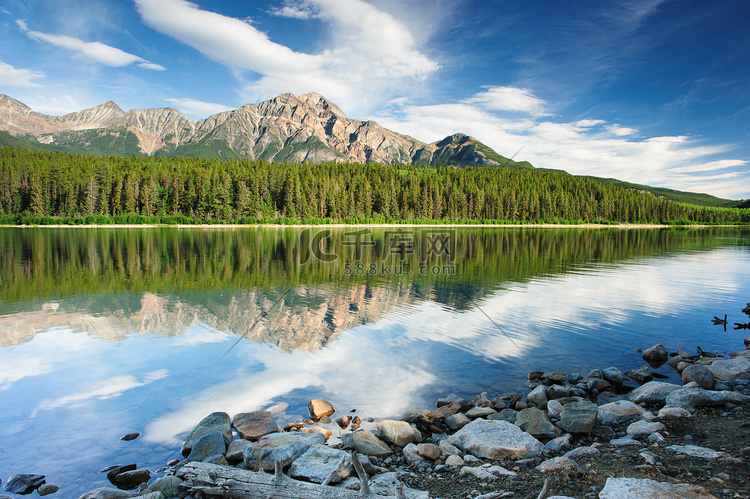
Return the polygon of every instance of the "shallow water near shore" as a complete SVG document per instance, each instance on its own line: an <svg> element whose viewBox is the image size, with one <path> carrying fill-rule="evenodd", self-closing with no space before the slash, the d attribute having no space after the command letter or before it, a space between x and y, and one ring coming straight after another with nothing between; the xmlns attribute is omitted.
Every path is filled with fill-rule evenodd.
<svg viewBox="0 0 750 499"><path fill-rule="evenodd" d="M0 228L0 442L0 479L16 473L43 473L67 498L109 483L98 470L108 465L133 463L155 470L177 457L184 437L199 420L214 410L234 414L273 407L281 424L300 420L311 397L328 399L341 415L353 409L362 417L391 418L413 408L432 408L436 399L450 392L469 398L485 390L491 397L525 387L529 370L562 370L586 374L590 369L615 366L624 371L645 365L635 348L661 343L671 350L728 352L740 349L747 330L733 331L731 323L749 321L740 311L750 299L750 228L670 229L425 228L95 228L73 231L62 228ZM728 314L729 328L713 325L711 318ZM143 434L131 443L118 440L130 431ZM678 380L665 366L658 371Z"/></svg>

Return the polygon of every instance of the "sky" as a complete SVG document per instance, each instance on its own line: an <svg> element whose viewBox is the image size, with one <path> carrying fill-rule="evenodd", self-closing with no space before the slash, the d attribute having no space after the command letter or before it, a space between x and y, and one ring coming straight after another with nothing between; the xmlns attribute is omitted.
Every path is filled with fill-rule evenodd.
<svg viewBox="0 0 750 499"><path fill-rule="evenodd" d="M283 94L317 92L339 106L349 118L375 121L388 128L429 143L459 131L474 137L508 158L530 161L536 167L561 169L573 174L599 176L735 199L750 199L750 3L746 0L597 0L520 2L500 0L0 0L0 91L42 113L60 115L113 101L125 110L172 106L194 120Z"/></svg>

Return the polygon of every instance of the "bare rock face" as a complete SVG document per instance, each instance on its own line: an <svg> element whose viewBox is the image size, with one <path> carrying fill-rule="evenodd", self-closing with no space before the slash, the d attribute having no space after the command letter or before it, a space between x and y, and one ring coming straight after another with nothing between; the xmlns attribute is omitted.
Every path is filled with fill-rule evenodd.
<svg viewBox="0 0 750 499"><path fill-rule="evenodd" d="M111 101L89 109L61 116L50 116L35 112L24 104L4 94L0 95L0 129L19 136L30 135L46 143L85 145L82 133L96 129L100 136L122 137L126 133L133 133L138 141L138 152L150 155L157 152L178 154L181 150L190 155L198 147L203 151L214 151L220 156L236 156L273 161L298 162L350 161L362 163L440 165L498 165L492 150L464 134L454 134L438 142L429 144L384 128L374 121L360 121L348 118L340 108L318 93L310 93L298 96L287 93L257 104L248 104L234 110L218 113L198 121L192 121L175 109L169 108L124 111Z"/></svg>

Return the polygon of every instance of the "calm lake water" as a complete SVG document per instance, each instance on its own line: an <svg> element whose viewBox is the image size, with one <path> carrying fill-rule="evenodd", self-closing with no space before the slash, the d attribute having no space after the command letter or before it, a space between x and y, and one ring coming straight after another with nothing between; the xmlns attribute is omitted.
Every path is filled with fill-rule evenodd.
<svg viewBox="0 0 750 499"><path fill-rule="evenodd" d="M86 490L110 484L98 470L108 465L133 463L156 470L175 457L188 431L213 410L233 414L272 407L281 423L300 420L310 398L327 398L342 415L354 408L361 417L390 418L414 408L432 408L436 399L450 392L469 398L485 390L490 397L525 388L528 371L561 369L586 374L591 368L615 366L624 371L644 365L635 348L662 343L670 349L733 351L743 348L744 331L712 325L711 318L727 314L730 322L748 322L740 311L750 299L750 229L551 229L402 227L309 229L245 228L0 228L0 479L16 473L41 473L61 487L60 497L74 497ZM131 431L143 435L130 443L118 439Z"/></svg>

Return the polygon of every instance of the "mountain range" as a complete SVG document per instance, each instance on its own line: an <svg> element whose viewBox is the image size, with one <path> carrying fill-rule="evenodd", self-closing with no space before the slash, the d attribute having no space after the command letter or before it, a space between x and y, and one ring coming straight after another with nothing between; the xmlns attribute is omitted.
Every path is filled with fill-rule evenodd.
<svg viewBox="0 0 750 499"><path fill-rule="evenodd" d="M136 109L125 111L111 101L89 109L60 116L44 115L5 94L0 95L0 130L27 141L65 151L97 154L170 156L197 156L230 160L242 158L289 162L314 162L341 161L440 166L502 165L523 168L532 168L531 163L511 161L475 139L458 133L433 143L425 143L411 137L391 131L372 121L360 121L348 118L338 106L315 92L296 96L287 93L257 104L247 104L237 109L212 115L195 122L173 108Z"/></svg>

